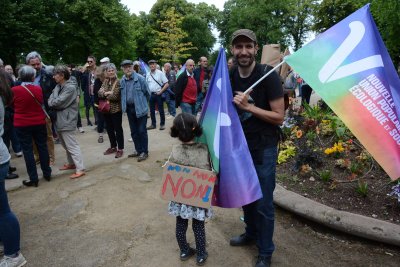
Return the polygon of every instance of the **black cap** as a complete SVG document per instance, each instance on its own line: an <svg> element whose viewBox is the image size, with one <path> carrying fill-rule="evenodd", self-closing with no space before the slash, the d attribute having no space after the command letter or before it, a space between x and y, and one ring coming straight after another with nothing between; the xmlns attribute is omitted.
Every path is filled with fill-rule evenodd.
<svg viewBox="0 0 400 267"><path fill-rule="evenodd" d="M121 62L121 66L129 65L133 65L133 61L131 60L124 60Z"/></svg>
<svg viewBox="0 0 400 267"><path fill-rule="evenodd" d="M257 39L255 33L252 31L248 29L240 29L236 31L232 34L231 40L231 44L233 44L234 40L240 36L244 36L248 38L254 42L257 43Z"/></svg>
<svg viewBox="0 0 400 267"><path fill-rule="evenodd" d="M148 64L157 63L157 61L153 59L151 60L150 61L149 59Z"/></svg>

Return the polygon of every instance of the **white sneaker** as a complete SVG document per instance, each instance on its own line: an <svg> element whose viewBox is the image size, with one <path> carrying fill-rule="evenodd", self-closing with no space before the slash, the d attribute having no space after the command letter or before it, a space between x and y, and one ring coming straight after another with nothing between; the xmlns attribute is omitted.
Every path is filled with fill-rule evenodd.
<svg viewBox="0 0 400 267"><path fill-rule="evenodd" d="M129 142L133 142L133 139L131 138L128 139Z"/></svg>
<svg viewBox="0 0 400 267"><path fill-rule="evenodd" d="M14 154L18 157L22 157L23 156L23 152L21 150L20 152L17 152Z"/></svg>
<svg viewBox="0 0 400 267"><path fill-rule="evenodd" d="M27 262L22 253L18 253L20 254L18 256L14 258L6 256L4 256L2 260L0 262L0 267L19 267L24 266Z"/></svg>
<svg viewBox="0 0 400 267"><path fill-rule="evenodd" d="M78 127L78 129L80 133L84 133L85 132L83 128L82 127Z"/></svg>

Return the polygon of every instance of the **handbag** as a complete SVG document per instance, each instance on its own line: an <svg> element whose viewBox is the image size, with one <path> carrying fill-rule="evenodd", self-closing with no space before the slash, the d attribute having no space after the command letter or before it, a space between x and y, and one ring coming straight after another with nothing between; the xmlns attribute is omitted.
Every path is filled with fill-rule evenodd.
<svg viewBox="0 0 400 267"><path fill-rule="evenodd" d="M99 112L104 113L110 113L111 108L110 103L111 102L107 99L99 99L98 110ZM117 83L117 80L116 80L113 85L111 91L112 93Z"/></svg>
<svg viewBox="0 0 400 267"><path fill-rule="evenodd" d="M102 113L109 113L110 111L110 104L109 100L105 99L99 99L98 111Z"/></svg>

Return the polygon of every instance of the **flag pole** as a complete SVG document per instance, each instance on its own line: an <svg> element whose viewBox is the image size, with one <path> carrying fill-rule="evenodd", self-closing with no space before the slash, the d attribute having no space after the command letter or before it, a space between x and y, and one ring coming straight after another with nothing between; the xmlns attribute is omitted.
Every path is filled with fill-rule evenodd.
<svg viewBox="0 0 400 267"><path fill-rule="evenodd" d="M264 79L268 76L274 71L278 68L283 64L286 62L284 60L281 62L267 73L257 81L243 93L246 94L250 94L255 86L256 86Z"/></svg>

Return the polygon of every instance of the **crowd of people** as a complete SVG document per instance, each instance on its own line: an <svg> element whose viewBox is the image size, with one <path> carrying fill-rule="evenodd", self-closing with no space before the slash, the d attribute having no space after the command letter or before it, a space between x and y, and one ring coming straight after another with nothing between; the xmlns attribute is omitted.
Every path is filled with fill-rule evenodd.
<svg viewBox="0 0 400 267"><path fill-rule="evenodd" d="M0 91L2 99L0 106L0 151L0 240L4 246L4 256L0 266L22 266L27 262L20 252L18 220L9 208L4 180L13 178L8 174L16 171L10 168L10 153L11 147L16 155L22 151L30 180L23 180L23 185L38 187L39 183L36 165L40 164L44 180L51 181L52 168L55 163L54 144L56 139L66 151L67 161L59 170L76 170L69 178L76 179L86 174L82 155L76 136L77 132L84 132L79 111L80 96L82 91L87 125L96 125L98 134L97 143L104 143L103 131L106 130L110 145L104 153L119 158L124 156L124 132L122 126L123 112L127 115L133 148L127 157L136 158L139 163L149 158L148 130L165 130L165 120L164 103L167 103L168 116L174 118L170 134L183 143L173 148L170 160L196 167L210 169L207 146L195 143L195 137L201 135L201 128L195 116L201 111L213 71L206 57L200 57L197 66L193 58L186 61L184 70L180 72L178 64L165 63L162 71L156 60L148 60L150 71L141 68L139 62L126 59L119 64L123 72L122 79L117 78L117 66L107 57L100 60L99 67L94 56L88 55L85 67L58 65L54 67L44 66L40 54L34 51L26 55L26 64L20 67L16 75L6 71L0 60ZM243 207L245 224L245 233L230 240L230 245L239 246L257 243L259 254L256 267L270 266L272 254L275 248L272 240L274 229L273 191L275 187L275 169L279 136L279 129L284 117L284 106L282 82L277 73L272 74L254 88L253 92L244 94L244 90L260 78L264 67L255 61L258 48L256 36L252 30L242 29L233 33L231 41L231 53L233 57L227 62L234 95L233 102L240 113L248 113L241 121L263 194L262 198ZM205 246L205 231L204 220L212 216L211 210L186 205L182 203L170 202L168 212L176 218L176 236L182 262L197 253L196 265L205 265L208 255ZM197 249L192 249L185 239L189 219L193 219L193 228ZM21 150L4 141L14 134ZM4 115L4 109L9 109L9 116ZM93 123L90 114L91 108L93 113ZM182 111L177 115L178 106ZM146 123L150 116L150 125ZM249 102L250 97L254 103Z"/></svg>

